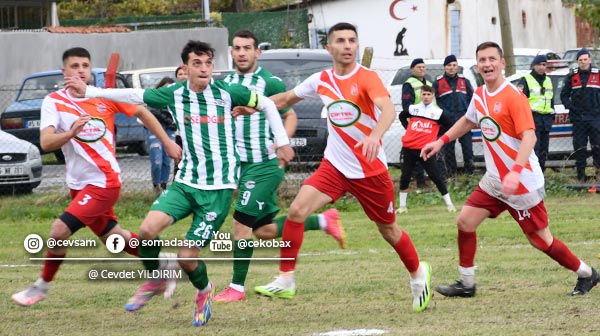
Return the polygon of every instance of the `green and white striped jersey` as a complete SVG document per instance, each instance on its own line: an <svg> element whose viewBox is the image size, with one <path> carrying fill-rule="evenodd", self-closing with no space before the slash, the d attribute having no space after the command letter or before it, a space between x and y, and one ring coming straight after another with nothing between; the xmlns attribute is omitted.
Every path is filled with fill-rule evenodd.
<svg viewBox="0 0 600 336"><path fill-rule="evenodd" d="M275 149L273 149L274 137L268 122L264 113L253 113L255 114L236 117L236 144L239 155L242 162L247 162L254 163L267 161L276 157ZM229 74L223 81L233 84L240 84L261 95L268 97L286 91L285 85L280 79L261 67L257 67L256 72L241 75L236 73ZM289 110L289 108L279 111L281 115Z"/></svg>
<svg viewBox="0 0 600 336"><path fill-rule="evenodd" d="M143 97L144 102L150 106L159 108L167 106L172 115L182 138L183 156L175 181L203 190L232 189L237 187L239 175L239 157L235 148L235 124L231 112L233 106L245 106L256 107L258 98L256 93L241 85L230 85L222 81L212 81L203 92L190 92L187 81L156 89L145 89Z"/></svg>

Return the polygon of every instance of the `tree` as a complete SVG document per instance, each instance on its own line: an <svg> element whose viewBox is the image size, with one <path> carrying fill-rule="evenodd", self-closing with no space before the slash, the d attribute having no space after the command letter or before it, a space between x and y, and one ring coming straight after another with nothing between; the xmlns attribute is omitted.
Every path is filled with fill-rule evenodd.
<svg viewBox="0 0 600 336"><path fill-rule="evenodd" d="M575 11L575 15L582 19L586 20L594 30L596 33L596 37L597 39L600 32L600 0L563 0L563 2L568 3L576 4Z"/></svg>

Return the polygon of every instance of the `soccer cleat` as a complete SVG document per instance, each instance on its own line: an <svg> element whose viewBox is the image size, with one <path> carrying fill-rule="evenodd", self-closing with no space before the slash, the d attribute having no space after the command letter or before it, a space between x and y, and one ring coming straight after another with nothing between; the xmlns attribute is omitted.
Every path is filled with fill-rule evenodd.
<svg viewBox="0 0 600 336"><path fill-rule="evenodd" d="M455 213L457 210L455 206L453 205L448 205L447 207L447 211L451 213Z"/></svg>
<svg viewBox="0 0 600 336"><path fill-rule="evenodd" d="M214 283L210 282L211 289L205 293L197 293L196 300L196 306L193 318L193 325L197 327L206 325L211 317L213 296L215 292L215 288Z"/></svg>
<svg viewBox="0 0 600 336"><path fill-rule="evenodd" d="M142 308L152 297L160 294L164 292L166 288L167 281L163 279L158 282L151 282L149 281L143 284L138 290L134 296L129 299L128 303L124 307L126 311L136 311Z"/></svg>
<svg viewBox="0 0 600 336"><path fill-rule="evenodd" d="M229 302L242 301L246 299L246 296L244 291L239 291L229 286L228 287L215 296L214 295L213 301L218 302Z"/></svg>
<svg viewBox="0 0 600 336"><path fill-rule="evenodd" d="M400 207L396 210L396 214L400 214L407 213L408 211L406 207Z"/></svg>
<svg viewBox="0 0 600 336"><path fill-rule="evenodd" d="M444 286L438 286L434 289L441 294L447 297L474 297L476 293L476 286L470 287L465 287L459 279L456 283Z"/></svg>
<svg viewBox="0 0 600 336"><path fill-rule="evenodd" d="M258 286L254 288L255 292L259 294L264 296L281 298L288 299L292 299L295 295L296 291L295 288L295 284L293 279L289 285L285 284L280 275L274 281L266 285L262 286Z"/></svg>
<svg viewBox="0 0 600 336"><path fill-rule="evenodd" d="M580 295L584 295L588 293L592 288L598 284L600 277L596 270L592 267L592 276L585 278L578 278L576 285L574 289L571 293L572 296Z"/></svg>
<svg viewBox="0 0 600 336"><path fill-rule="evenodd" d="M11 298L15 303L21 306L27 307L32 305L45 299L47 295L47 291L40 288L33 284L32 286L20 292L13 294Z"/></svg>
<svg viewBox="0 0 600 336"><path fill-rule="evenodd" d="M333 237L339 244L341 249L346 249L345 237L345 233L341 222L339 218L339 214L338 210L334 209L329 209L322 213L325 219L326 223L325 232Z"/></svg>
<svg viewBox="0 0 600 336"><path fill-rule="evenodd" d="M412 305L415 312L420 312L426 309L430 301L431 295L430 287L431 281L431 266L426 262L421 262L421 271L425 273L421 275L424 281L411 281L411 289L413 297L413 301Z"/></svg>

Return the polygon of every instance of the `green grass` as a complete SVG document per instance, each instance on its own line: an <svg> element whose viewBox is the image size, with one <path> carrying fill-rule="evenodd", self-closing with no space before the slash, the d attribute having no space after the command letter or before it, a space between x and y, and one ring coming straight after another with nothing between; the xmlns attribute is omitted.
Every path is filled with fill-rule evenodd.
<svg viewBox="0 0 600 336"><path fill-rule="evenodd" d="M488 220L478 229L477 276L478 294L472 299L449 299L435 294L428 309L422 313L413 313L407 273L398 257L379 235L375 227L351 198L345 198L337 204L348 235L348 249L340 252L335 241L321 232L309 232L305 236L297 271L298 295L292 300L269 299L256 296L249 289L246 303L213 304L213 317L207 326L198 329L191 326L194 290L186 279L181 280L174 299L167 303L160 297L154 298L141 312L125 313L122 306L140 285L141 280L89 281L86 276L90 269L130 270L140 268L140 263L65 262L52 285L48 298L35 306L26 308L16 306L9 300L12 294L30 285L39 276L39 267L32 263L23 248L23 238L31 232L47 237L50 225L66 206L69 199L58 194L38 194L16 197L0 197L0 284L1 335L189 335L193 333L209 335L309 335L342 329L382 329L391 335L599 335L600 331L597 306L600 287L584 297L566 296L575 284L576 276L530 246L517 225L506 213L494 220ZM453 282L457 277L457 263L455 214L446 213L438 193L410 195L408 214L399 217L398 222L411 236L422 258L433 265L433 286ZM575 254L590 264L598 266L596 255L600 250L600 233L597 222L598 195L568 192L559 188L546 199L552 232L569 246ZM149 196L124 193L116 209L122 226L136 231L153 199ZM246 289L271 282L279 266L273 261L256 261L251 266ZM230 282L231 262L209 261L207 266L210 276L220 290ZM451 186L458 206L462 205L473 183L465 180ZM71 249L68 257L98 257L109 256L103 247L88 249ZM190 225L188 218L167 229L162 238L181 237ZM256 257L278 257L278 249L255 250ZM79 238L94 238L90 230L83 229L75 235ZM228 253L213 254L207 251L204 256L229 257ZM228 220L224 231L231 228Z"/></svg>

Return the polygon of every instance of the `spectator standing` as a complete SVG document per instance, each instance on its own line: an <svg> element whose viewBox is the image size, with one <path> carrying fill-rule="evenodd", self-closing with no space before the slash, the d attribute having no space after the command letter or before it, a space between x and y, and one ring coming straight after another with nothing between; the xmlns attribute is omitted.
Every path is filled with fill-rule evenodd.
<svg viewBox="0 0 600 336"><path fill-rule="evenodd" d="M167 185L171 169L171 159L167 154L164 147L158 138L145 127L146 137L146 144L149 155L152 182L154 191L158 194L167 189ZM163 129L171 140L175 141L175 132L177 129L171 114L167 108L149 108L149 109L161 125ZM175 82L172 78L167 76L161 79L155 88L158 88Z"/></svg>
<svg viewBox="0 0 600 336"><path fill-rule="evenodd" d="M406 132L402 138L403 147L402 150L403 160L401 169L402 173L400 180L399 193L399 207L396 212L397 214L406 213L407 209L406 204L410 179L413 170L416 164L420 163L432 181L437 187L443 198L449 212L457 212L453 204L444 181L441 177L435 161L426 161L420 158L420 152L423 146L428 143L436 140L441 124L448 128L453 124L448 114L433 103L434 97L434 92L432 87L425 85L421 87L421 94L422 102L410 106L408 112L402 111L400 118L405 125L407 117L411 119L407 122Z"/></svg>
<svg viewBox="0 0 600 336"><path fill-rule="evenodd" d="M451 54L446 57L444 61L444 74L439 76L433 84L437 104L451 120L450 126L457 122L466 112L473 95L473 89L469 81L462 74L458 74L459 65L455 56ZM473 159L472 137L470 132L458 139L462 150L464 166L464 171L468 176L474 173ZM457 175L457 166L455 150L455 141L446 144L442 150L442 161L447 178ZM440 130L440 134L444 133L450 128L442 126Z"/></svg>
<svg viewBox="0 0 600 336"><path fill-rule="evenodd" d="M187 72L185 68L181 65L176 68L175 73L175 77L177 82L182 82L187 80L188 78ZM180 134L178 130L176 130L175 133L175 142L181 147L183 146L182 141ZM174 180L179 168L178 166L179 162L176 161L173 168L173 180Z"/></svg>
<svg viewBox="0 0 600 336"><path fill-rule="evenodd" d="M591 146L594 167L596 168L596 179L600 178L600 74L599 69L591 66L592 61L589 49L583 48L577 54L577 58L578 68L574 70L565 77L564 83L560 97L565 108L569 110L569 117L573 125L573 142L574 156L576 163L577 177L580 183L586 183L586 177L585 172L587 153L587 147L588 139Z"/></svg>
<svg viewBox="0 0 600 336"><path fill-rule="evenodd" d="M411 71L411 75L404 83L402 87L402 106L403 112L408 112L410 105L421 103L421 87L424 85L433 85L425 78L426 70L426 66L422 58L415 58L411 63L410 67ZM417 188L425 188L426 186L424 171L422 166L419 163L414 171L414 176L417 181Z"/></svg>
<svg viewBox="0 0 600 336"><path fill-rule="evenodd" d="M517 86L524 94L528 99L532 110L536 133L537 141L534 148L534 152L538 158L542 171L545 171L545 164L548 156L550 132L554 121L554 110L553 87L550 77L546 75L547 58L546 55L537 55L534 59L531 65L532 71L526 75L518 82Z"/></svg>

